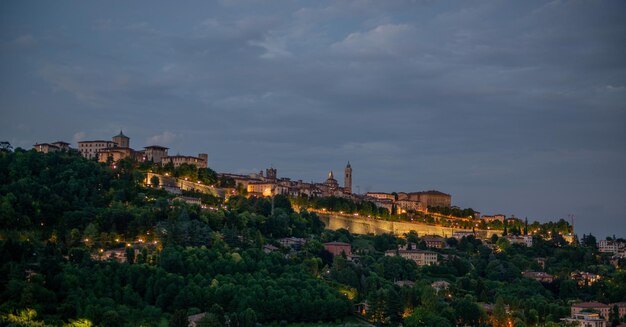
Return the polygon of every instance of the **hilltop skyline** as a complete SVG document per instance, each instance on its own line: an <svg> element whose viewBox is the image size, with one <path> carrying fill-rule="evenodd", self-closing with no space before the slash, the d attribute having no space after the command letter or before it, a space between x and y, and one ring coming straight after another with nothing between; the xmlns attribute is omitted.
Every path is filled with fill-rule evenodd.
<svg viewBox="0 0 626 327"><path fill-rule="evenodd" d="M578 235L592 233L602 239L626 228L622 205L626 192L626 45L626 24L619 14L626 11L626 3L615 1L599 3L545 2L504 3L382 2L279 2L247 1L193 2L183 5L164 2L149 2L123 3L41 2L3 2L0 12L0 109L0 140L28 149L36 142L69 141L108 139L122 129L136 148L158 143L182 154L208 153L210 167L218 172L251 173L273 166L281 176L308 181L322 181L329 171L340 172L349 160L353 168L353 191L406 191L436 189L453 195L453 205L472 208L487 214L501 213L538 221L557 220L573 214Z"/></svg>

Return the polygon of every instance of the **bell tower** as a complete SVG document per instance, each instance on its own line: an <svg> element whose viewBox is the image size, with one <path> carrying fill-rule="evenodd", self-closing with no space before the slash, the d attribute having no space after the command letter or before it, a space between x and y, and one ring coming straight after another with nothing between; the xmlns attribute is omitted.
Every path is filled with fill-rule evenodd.
<svg viewBox="0 0 626 327"><path fill-rule="evenodd" d="M352 194L352 169L350 164L349 161L345 169L344 180L344 193L348 194Z"/></svg>

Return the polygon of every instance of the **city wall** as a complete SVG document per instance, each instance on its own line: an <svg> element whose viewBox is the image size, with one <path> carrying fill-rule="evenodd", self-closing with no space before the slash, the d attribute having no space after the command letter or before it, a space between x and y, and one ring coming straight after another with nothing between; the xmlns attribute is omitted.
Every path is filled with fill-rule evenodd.
<svg viewBox="0 0 626 327"><path fill-rule="evenodd" d="M318 214L321 221L325 223L327 229L334 230L344 228L354 234L373 234L375 235L387 233L392 233L396 235L400 235L414 231L421 235L439 235L445 237L451 237L454 232L467 232L470 230L464 229L423 224L407 222L395 222L362 217L327 214ZM476 235L481 238L488 238L495 234L501 235L502 231L496 230L476 230Z"/></svg>
<svg viewBox="0 0 626 327"><path fill-rule="evenodd" d="M145 183L150 185L152 177L156 177L159 178L159 186L163 188L171 188L183 190L188 191L197 191L202 193L209 194L216 196L220 196L219 192L214 187L207 185L201 184L196 182L188 181L170 176L166 176L154 173L148 172L146 175Z"/></svg>

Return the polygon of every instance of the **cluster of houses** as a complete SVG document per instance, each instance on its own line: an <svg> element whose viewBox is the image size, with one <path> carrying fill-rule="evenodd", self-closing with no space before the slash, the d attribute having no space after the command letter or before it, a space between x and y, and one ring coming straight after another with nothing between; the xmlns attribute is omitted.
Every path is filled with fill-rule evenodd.
<svg viewBox="0 0 626 327"><path fill-rule="evenodd" d="M87 140L78 142L78 150L82 156L88 159L95 159L101 162L109 162L113 163L123 159L131 157L141 161L151 161L158 164L166 165L170 163L177 167L183 164L188 164L196 166L198 168L208 168L208 155L205 153L201 153L197 156L173 155L168 154L169 148L157 145L144 146L143 150L136 150L130 147L130 138L121 132L117 135L113 136L111 140ZM45 153L70 150L70 143L59 141L52 143L37 143L33 147L36 151Z"/></svg>
<svg viewBox="0 0 626 327"><path fill-rule="evenodd" d="M367 192L365 195L366 199L374 203L379 207L387 208L389 212L399 214L410 212L425 211L430 207L451 207L451 195L435 190L428 190L430 191L414 192L409 193L401 192L396 193L374 192Z"/></svg>

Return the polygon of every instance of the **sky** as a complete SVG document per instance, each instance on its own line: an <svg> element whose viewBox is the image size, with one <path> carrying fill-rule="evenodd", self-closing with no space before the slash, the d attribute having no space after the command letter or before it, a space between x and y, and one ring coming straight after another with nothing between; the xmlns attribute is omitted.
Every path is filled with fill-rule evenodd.
<svg viewBox="0 0 626 327"><path fill-rule="evenodd" d="M354 191L418 191L435 189L452 195L452 204L490 214L500 213L540 221L557 220L573 214L576 232L626 238L626 1L374 1L360 0L328 1L234 0L210 1L26 1L0 1L0 139L23 149L42 142L108 139L123 129L135 149L154 144L170 147L170 154L209 153L209 166L219 172L248 173L274 166L280 177L322 182L331 169L342 185L342 169L351 161Z"/></svg>

